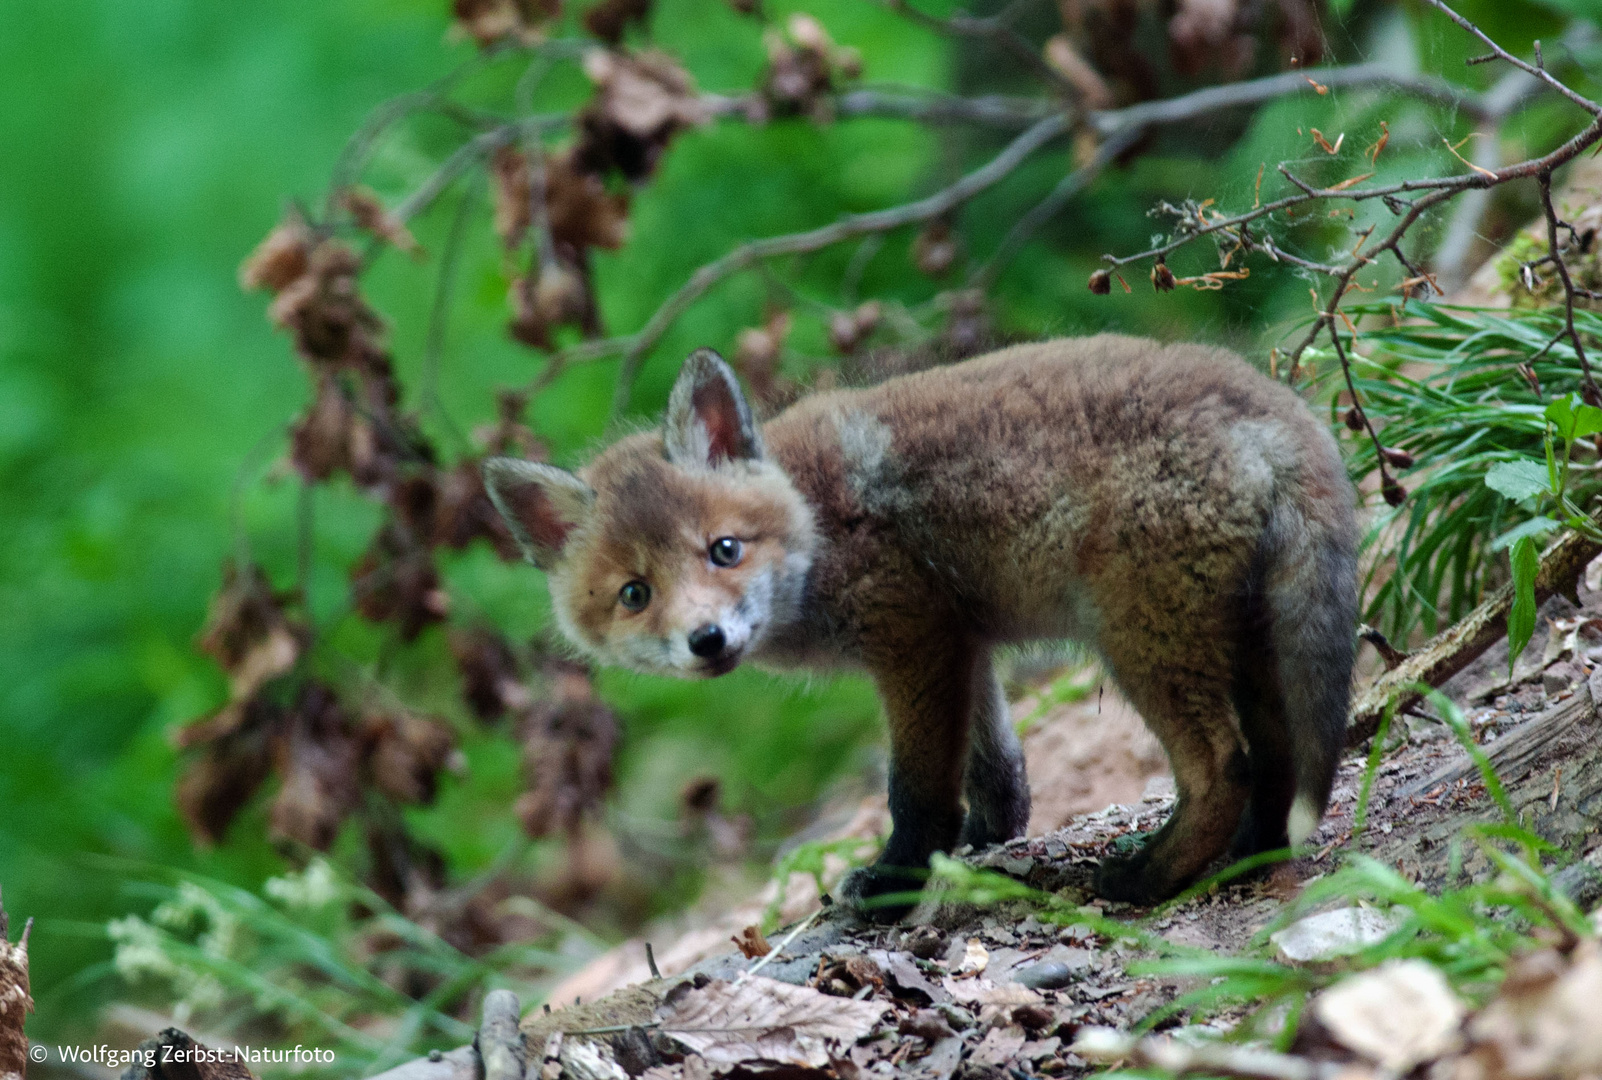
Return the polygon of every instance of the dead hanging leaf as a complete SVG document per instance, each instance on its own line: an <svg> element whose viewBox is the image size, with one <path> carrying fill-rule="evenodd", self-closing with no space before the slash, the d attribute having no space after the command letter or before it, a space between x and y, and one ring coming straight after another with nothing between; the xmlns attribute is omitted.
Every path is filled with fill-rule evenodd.
<svg viewBox="0 0 1602 1080"><path fill-rule="evenodd" d="M1325 36L1321 19L1321 5L1318 0L1277 0L1277 39L1282 59L1289 63L1305 66L1318 63L1323 57L1325 49Z"/></svg>
<svg viewBox="0 0 1602 1080"><path fill-rule="evenodd" d="M831 96L840 81L858 78L861 73L861 58L855 49L838 47L820 22L809 14L796 11L787 21L784 35L770 30L763 36L768 58L768 68L761 81L760 92L767 110L778 116L807 115L820 122L826 122L834 117Z"/></svg>
<svg viewBox="0 0 1602 1080"><path fill-rule="evenodd" d="M495 630L486 625L467 629L454 629L449 636L449 647L462 678L464 699L475 716L486 722L496 720L510 711L519 711L532 704L532 695L522 679L518 660L509 642Z"/></svg>
<svg viewBox="0 0 1602 1080"><path fill-rule="evenodd" d="M191 835L202 844L221 844L230 824L251 799L268 775L271 763L271 740L285 713L280 705L258 699L231 707L238 722L233 729L208 740L196 757L187 763L174 788L175 804Z"/></svg>
<svg viewBox="0 0 1602 1080"><path fill-rule="evenodd" d="M705 1059L718 1072L730 1067L795 1066L820 1069L869 1032L888 1009L884 1004L830 996L758 976L736 982L712 981L699 988L686 981L670 991L657 1013L661 1032Z"/></svg>
<svg viewBox="0 0 1602 1080"><path fill-rule="evenodd" d="M652 49L635 53L595 49L585 55L583 68L598 92L579 115L580 138L573 159L580 170L601 177L614 170L633 182L651 175L672 139L681 131L704 123L709 116L688 73L668 53Z"/></svg>
<svg viewBox="0 0 1602 1080"><path fill-rule="evenodd" d="M329 849L344 818L358 805L360 790L360 744L333 690L320 682L307 682L281 731L273 741L273 761L283 783L269 811L273 836L291 839L321 852Z"/></svg>
<svg viewBox="0 0 1602 1080"><path fill-rule="evenodd" d="M493 425L484 425L474 429L474 438L491 455L519 456L532 461L546 461L549 457L548 450L523 420L528 395L519 391L503 390L496 397L497 420Z"/></svg>
<svg viewBox="0 0 1602 1080"><path fill-rule="evenodd" d="M767 955L772 951L772 947L757 925L751 925L744 928L730 939L736 946L743 956L749 959L756 959Z"/></svg>
<svg viewBox="0 0 1602 1080"><path fill-rule="evenodd" d="M268 313L272 323L292 333L298 351L310 361L359 368L388 365L377 342L383 323L360 296L356 278L361 266L358 256L343 244L324 239L308 251L302 272L279 289Z"/></svg>
<svg viewBox="0 0 1602 1080"><path fill-rule="evenodd" d="M1237 78L1249 68L1255 55L1257 42L1250 32L1251 27L1237 0L1180 0L1168 24L1171 60L1176 70L1185 75L1195 75L1215 66L1231 79Z"/></svg>
<svg viewBox="0 0 1602 1080"><path fill-rule="evenodd" d="M521 554L503 519L495 509L483 485L480 459L467 459L450 470L435 473L436 498L434 520L433 542L457 550L464 548L477 539L486 539L502 559L512 561L520 558Z"/></svg>
<svg viewBox="0 0 1602 1080"><path fill-rule="evenodd" d="M1045 46L1044 55L1047 61L1079 94L1084 108L1095 110L1110 108L1114 103L1114 96L1102 75L1080 54L1067 34L1060 33L1050 37Z"/></svg>
<svg viewBox="0 0 1602 1080"><path fill-rule="evenodd" d="M946 312L946 321L941 334L940 342L945 358L955 361L979 354L994 346L996 341L983 292L977 289L968 289L942 295L939 299Z"/></svg>
<svg viewBox="0 0 1602 1080"><path fill-rule="evenodd" d="M13 944L9 939L9 921L4 909L0 906L0 1078L20 1080L27 1072L29 1044L24 1028L27 1014L35 1009L30 989L28 943L32 922L28 920L18 941Z"/></svg>
<svg viewBox="0 0 1602 1080"><path fill-rule="evenodd" d="M529 156L512 145L504 145L497 148L491 158L488 173L492 192L494 209L494 230L508 250L518 248L531 223L532 211L533 179Z"/></svg>
<svg viewBox="0 0 1602 1080"><path fill-rule="evenodd" d="M455 749L455 733L443 722L402 714L369 716L364 724L363 738L367 746L367 767L374 786L400 803L428 805L433 802L437 790L438 776Z"/></svg>
<svg viewBox="0 0 1602 1080"><path fill-rule="evenodd" d="M548 223L554 242L576 249L595 247L614 249L619 247L626 241L628 200L624 193L609 193L599 175L579 167L574 150L548 156L545 165L546 202Z"/></svg>
<svg viewBox="0 0 1602 1080"><path fill-rule="evenodd" d="M348 468L352 457L354 411L345 393L331 374L324 374L318 381L316 396L304 416L292 426L290 458L297 470L307 482L318 482L326 479L342 468ZM367 440L362 440L364 450L371 447Z"/></svg>
<svg viewBox="0 0 1602 1080"><path fill-rule="evenodd" d="M201 648L215 659L230 677L230 701L240 703L252 697L262 685L292 668L302 652L306 636L305 628L289 619L283 609L290 596L274 592L264 572L254 564L241 573L232 562L225 568L222 588L215 594L199 643Z"/></svg>
<svg viewBox="0 0 1602 1080"><path fill-rule="evenodd" d="M928 223L917 235L912 246L912 256L914 264L921 273L933 278L942 278L952 269L958 254L958 245L949 223L941 218Z"/></svg>
<svg viewBox="0 0 1602 1080"><path fill-rule="evenodd" d="M514 338L533 347L548 350L554 347L550 331L561 325L585 326L593 320L595 304L586 276L556 259L538 267L533 277L525 276L515 279L510 286L509 299L514 314L508 329Z"/></svg>
<svg viewBox="0 0 1602 1080"><path fill-rule="evenodd" d="M474 943L462 940L464 936L473 936L471 924L460 916L468 914L471 893L464 890L453 911L440 911L447 879L446 861L439 851L419 841L407 831L399 815L365 815L363 822L368 858L362 881L392 906L460 948ZM396 938L392 944L384 943L384 948L400 948L405 944ZM373 951L382 951L378 943L373 943Z"/></svg>
<svg viewBox="0 0 1602 1080"><path fill-rule="evenodd" d="M525 45L538 43L543 37L543 26L561 13L561 0L452 0L452 10L456 27L472 38L482 47L494 45L504 40L511 40Z"/></svg>
<svg viewBox="0 0 1602 1080"><path fill-rule="evenodd" d="M406 226L390 215L376 194L368 188L359 185L346 188L341 197L341 202L359 228L384 241L404 253L415 258L422 257L423 250Z"/></svg>
<svg viewBox="0 0 1602 1080"><path fill-rule="evenodd" d="M316 237L302 215L292 209L240 266L239 277L241 288L248 291L264 288L275 295L307 272L310 253L316 242Z"/></svg>
<svg viewBox="0 0 1602 1080"><path fill-rule="evenodd" d="M784 343L790 332L793 323L789 312L780 309L770 312L762 326L743 329L737 337L733 365L744 379L757 400L770 408L779 404L797 388L778 373Z"/></svg>
<svg viewBox="0 0 1602 1080"><path fill-rule="evenodd" d="M609 45L618 46L627 27L632 24L644 25L649 18L653 5L653 0L602 0L587 10L584 16L584 25L589 32Z"/></svg>
<svg viewBox="0 0 1602 1080"><path fill-rule="evenodd" d="M1422 959L1391 960L1376 968L1348 978L1321 994L1314 1002L1314 1014L1337 1042L1398 1075L1404 1074L1417 1065L1457 1049L1461 1041L1460 1031L1466 1010L1437 968Z"/></svg>
<svg viewBox="0 0 1602 1080"><path fill-rule="evenodd" d="M420 543L408 537L392 523L379 531L372 544L351 569L352 593L356 608L363 617L373 622L396 621L402 641L411 641L428 625L443 620L449 612L449 596L443 589L430 551Z"/></svg>
<svg viewBox="0 0 1602 1080"><path fill-rule="evenodd" d="M619 732L613 712L595 696L587 670L564 661L551 661L547 672L551 687L549 697L531 706L518 725L529 788L517 801L515 809L527 833L535 837L576 832L586 815L598 810L613 781L612 764Z"/></svg>
<svg viewBox="0 0 1602 1080"><path fill-rule="evenodd" d="M859 305L855 310L835 312L830 319L828 328L831 345L842 355L849 356L878 328L882 320L883 308L878 300L870 300Z"/></svg>

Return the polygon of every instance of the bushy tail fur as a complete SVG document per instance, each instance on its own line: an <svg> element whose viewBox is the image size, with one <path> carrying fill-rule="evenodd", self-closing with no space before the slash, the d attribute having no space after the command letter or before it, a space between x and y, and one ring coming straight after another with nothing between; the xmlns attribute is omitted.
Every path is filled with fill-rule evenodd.
<svg viewBox="0 0 1602 1080"><path fill-rule="evenodd" d="M1350 493L1342 475L1338 493L1328 504L1310 505L1301 499L1275 507L1264 540L1264 564L1269 637L1275 664L1282 715L1294 769L1295 793L1286 826L1291 844L1302 844L1321 822L1345 742L1358 612L1355 526L1349 503L1337 501Z"/></svg>

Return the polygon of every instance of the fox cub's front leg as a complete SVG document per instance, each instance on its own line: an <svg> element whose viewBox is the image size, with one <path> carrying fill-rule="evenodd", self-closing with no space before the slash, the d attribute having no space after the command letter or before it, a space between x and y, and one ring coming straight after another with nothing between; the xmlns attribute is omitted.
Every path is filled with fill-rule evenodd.
<svg viewBox="0 0 1602 1080"><path fill-rule="evenodd" d="M873 897L917 891L922 885L931 855L962 842L984 845L1019 836L1027 825L1029 801L1020 748L1006 720L1005 702L985 654L972 646L934 645L896 649L898 664L876 666L875 677L887 712L891 737L889 792L892 833L876 863L848 874L840 889L842 896L871 918L888 921L906 914L909 904L872 904ZM970 802L965 824L960 800L965 792Z"/></svg>

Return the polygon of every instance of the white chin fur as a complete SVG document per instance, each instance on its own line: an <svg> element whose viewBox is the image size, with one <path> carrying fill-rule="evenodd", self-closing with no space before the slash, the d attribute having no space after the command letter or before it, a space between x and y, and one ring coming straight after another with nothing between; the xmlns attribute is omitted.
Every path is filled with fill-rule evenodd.
<svg viewBox="0 0 1602 1080"><path fill-rule="evenodd" d="M1288 816L1287 827L1288 838L1292 846L1298 846L1304 843L1318 828L1322 816L1308 796L1299 796L1295 800Z"/></svg>

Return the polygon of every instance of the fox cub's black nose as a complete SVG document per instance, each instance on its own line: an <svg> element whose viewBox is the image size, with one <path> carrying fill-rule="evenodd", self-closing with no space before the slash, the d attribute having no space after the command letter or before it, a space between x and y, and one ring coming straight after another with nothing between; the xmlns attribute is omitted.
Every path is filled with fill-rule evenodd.
<svg viewBox="0 0 1602 1080"><path fill-rule="evenodd" d="M715 624L705 624L689 632L688 643L690 650L695 656L703 658L715 658L723 653L726 641L722 628Z"/></svg>

